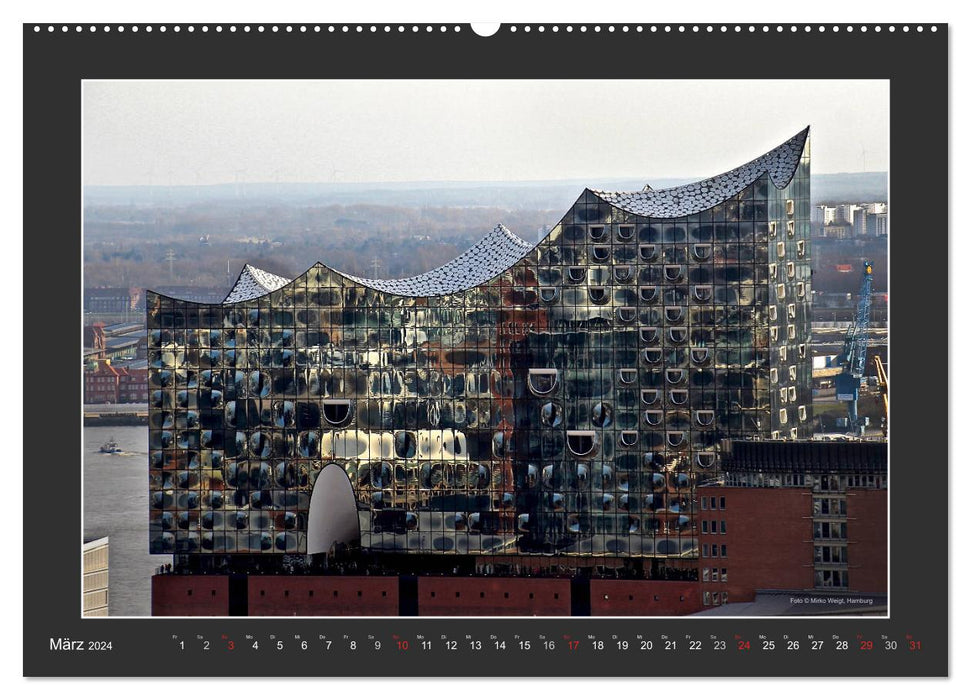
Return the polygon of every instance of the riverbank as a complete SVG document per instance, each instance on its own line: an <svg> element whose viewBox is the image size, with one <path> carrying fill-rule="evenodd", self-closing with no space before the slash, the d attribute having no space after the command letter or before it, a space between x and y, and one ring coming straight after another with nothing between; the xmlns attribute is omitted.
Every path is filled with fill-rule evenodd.
<svg viewBox="0 0 971 700"><path fill-rule="evenodd" d="M131 404L88 404L83 406L83 426L142 426L148 424L148 408L146 403L133 403Z"/></svg>

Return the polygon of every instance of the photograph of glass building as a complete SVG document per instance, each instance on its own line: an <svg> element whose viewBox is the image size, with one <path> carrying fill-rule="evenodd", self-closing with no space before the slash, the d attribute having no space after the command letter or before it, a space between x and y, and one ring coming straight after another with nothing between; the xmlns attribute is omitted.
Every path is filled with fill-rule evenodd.
<svg viewBox="0 0 971 700"><path fill-rule="evenodd" d="M719 474L721 441L758 438L782 440L811 438L809 128L759 158L717 177L668 189L624 192L585 191L538 245L526 242L500 224L472 248L440 268L406 279L368 279L344 274L319 262L293 281L247 266L222 304L195 303L148 292L150 552L160 554L258 557L325 554L348 549L378 555L464 555L485 559L543 555L628 558L639 566L697 564L699 541L695 489Z"/></svg>

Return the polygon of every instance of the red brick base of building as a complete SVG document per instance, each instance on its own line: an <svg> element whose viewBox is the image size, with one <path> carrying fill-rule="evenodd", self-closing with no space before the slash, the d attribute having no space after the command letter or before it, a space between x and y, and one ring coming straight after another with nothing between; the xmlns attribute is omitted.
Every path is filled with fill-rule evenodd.
<svg viewBox="0 0 971 700"><path fill-rule="evenodd" d="M152 616L228 616L230 612L229 577L224 575L157 575L152 577Z"/></svg>
<svg viewBox="0 0 971 700"><path fill-rule="evenodd" d="M357 576L280 576L249 576L247 580L248 615L256 616L397 616L399 612L399 581L397 577Z"/></svg>
<svg viewBox="0 0 971 700"><path fill-rule="evenodd" d="M571 616L571 584L570 579L446 577L420 577L418 581L418 611L421 616Z"/></svg>
<svg viewBox="0 0 971 700"><path fill-rule="evenodd" d="M698 581L659 581L591 580L590 585L590 616L677 616L691 614L702 610L701 589Z"/></svg>
<svg viewBox="0 0 971 700"><path fill-rule="evenodd" d="M664 581L583 581L575 591L575 582L566 578L467 577L433 576L410 579L411 600L400 600L403 581L396 577L362 576L313 576L293 575L233 577L226 575L185 575L163 574L152 578L152 615L160 616L399 616L407 609L420 616L568 616L576 614L607 615L684 615L700 610L700 591L698 582ZM587 584L589 588L589 607L586 598Z"/></svg>

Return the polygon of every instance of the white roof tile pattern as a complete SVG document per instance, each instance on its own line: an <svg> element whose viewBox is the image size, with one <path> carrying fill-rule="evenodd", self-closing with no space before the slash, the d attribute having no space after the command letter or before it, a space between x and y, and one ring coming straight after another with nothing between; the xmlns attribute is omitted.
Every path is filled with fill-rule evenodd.
<svg viewBox="0 0 971 700"><path fill-rule="evenodd" d="M337 271L348 279L380 291L406 296L436 296L466 290L488 281L501 273L522 259L534 246L515 235L499 223L494 229L471 248L442 266L416 276L399 279L372 279L360 277ZM222 303L229 304L255 299L280 288L292 281L246 264L235 285Z"/></svg>
<svg viewBox="0 0 971 700"><path fill-rule="evenodd" d="M654 190L647 187L643 191L629 192L610 192L590 190L596 195L608 203L635 215L663 218L672 218L686 216L708 209L737 194L767 171L775 186L781 189L789 183L796 171L809 131L809 127L771 151L748 163L723 174L697 182L666 189Z"/></svg>
<svg viewBox="0 0 971 700"><path fill-rule="evenodd" d="M363 278L341 273L352 280L380 291L406 296L436 296L466 290L488 281L501 273L522 259L534 246L515 235L499 223L494 229L471 248L447 263L426 273L407 278L387 280Z"/></svg>
<svg viewBox="0 0 971 700"><path fill-rule="evenodd" d="M291 282L291 280L265 271L246 264L240 274L233 288L224 300L222 304L229 304L256 298L278 289Z"/></svg>
<svg viewBox="0 0 971 700"><path fill-rule="evenodd" d="M608 203L633 214L661 218L672 218L690 215L712 207L737 194L765 173L769 175L775 186L780 189L789 184L797 169L809 132L809 127L768 153L738 168L705 180L667 189L655 190L646 185L642 191L622 192L590 191ZM426 273L402 279L370 279L335 271L353 281L380 291L405 296L436 296L467 290L490 280L520 261L534 246L499 224L471 248L447 263ZM246 264L223 305L254 299L281 288L292 281Z"/></svg>

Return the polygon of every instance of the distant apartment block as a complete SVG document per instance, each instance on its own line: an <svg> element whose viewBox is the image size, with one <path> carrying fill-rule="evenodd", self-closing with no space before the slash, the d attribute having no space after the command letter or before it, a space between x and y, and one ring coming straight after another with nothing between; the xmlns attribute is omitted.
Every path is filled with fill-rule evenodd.
<svg viewBox="0 0 971 700"><path fill-rule="evenodd" d="M888 205L884 202L829 205L824 204L813 206L811 214L811 220L814 230L814 235L826 238L836 239L887 236Z"/></svg>
<svg viewBox="0 0 971 700"><path fill-rule="evenodd" d="M866 217L867 225L867 235L878 237L884 237L888 236L888 213L885 211L883 212L868 213Z"/></svg>

